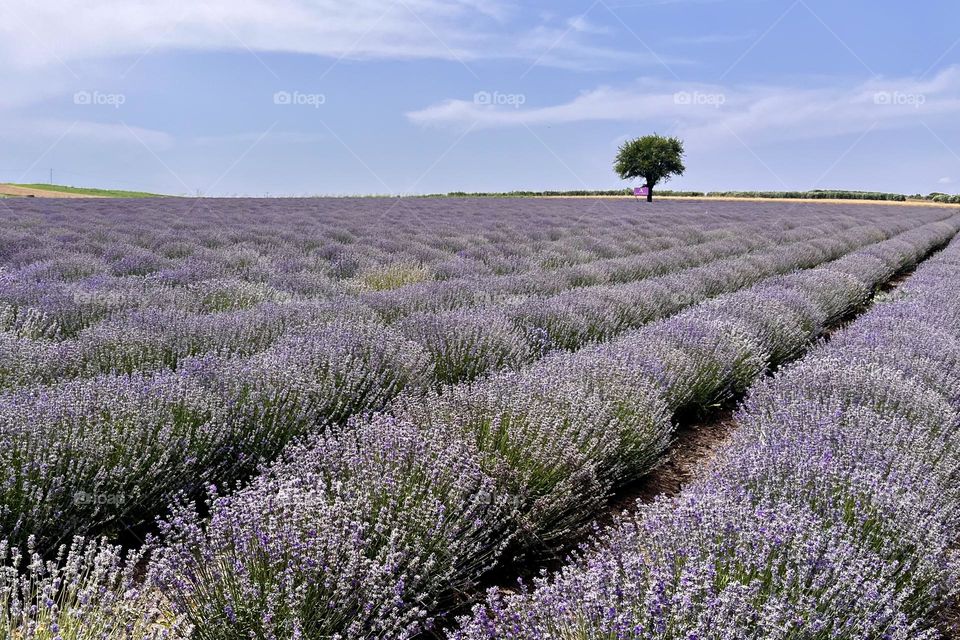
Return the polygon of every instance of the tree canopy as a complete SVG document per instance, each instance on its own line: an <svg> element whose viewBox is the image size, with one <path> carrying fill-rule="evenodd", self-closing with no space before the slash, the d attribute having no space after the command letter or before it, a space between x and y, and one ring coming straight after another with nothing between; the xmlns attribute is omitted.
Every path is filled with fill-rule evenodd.
<svg viewBox="0 0 960 640"><path fill-rule="evenodd" d="M621 179L644 178L648 189L647 200L652 201L653 190L656 184L673 176L683 174L685 170L682 157L684 152L683 142L677 138L652 134L624 142L619 148L614 165L614 169Z"/></svg>

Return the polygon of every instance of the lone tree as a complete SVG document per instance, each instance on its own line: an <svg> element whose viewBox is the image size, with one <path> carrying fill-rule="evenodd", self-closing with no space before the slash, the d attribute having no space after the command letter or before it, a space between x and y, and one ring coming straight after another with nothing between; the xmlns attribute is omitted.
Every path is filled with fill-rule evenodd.
<svg viewBox="0 0 960 640"><path fill-rule="evenodd" d="M622 180L640 177L646 179L647 201L652 202L654 186L662 180L666 180L675 175L683 175L685 168L682 159L684 151L682 141L674 137L666 137L654 134L626 141L620 146L613 168Z"/></svg>

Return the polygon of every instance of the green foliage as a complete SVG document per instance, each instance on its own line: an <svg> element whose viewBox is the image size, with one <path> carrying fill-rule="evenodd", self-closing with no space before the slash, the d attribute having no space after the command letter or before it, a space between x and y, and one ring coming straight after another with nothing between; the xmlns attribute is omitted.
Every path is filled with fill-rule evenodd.
<svg viewBox="0 0 960 640"><path fill-rule="evenodd" d="M349 284L361 291L386 291L432 279L432 274L428 268L420 264L396 263L377 267L361 273L349 280Z"/></svg>
<svg viewBox="0 0 960 640"><path fill-rule="evenodd" d="M924 199L939 203L950 204L960 204L960 195L953 195L935 192L928 195Z"/></svg>
<svg viewBox="0 0 960 640"><path fill-rule="evenodd" d="M710 192L708 196L717 197L768 198L773 199L836 199L859 200L903 201L907 199L905 195L892 193L834 190L813 190L809 191L742 191Z"/></svg>
<svg viewBox="0 0 960 640"><path fill-rule="evenodd" d="M666 137L653 134L624 142L619 148L614 165L614 169L621 179L644 178L651 192L656 184L675 175L683 175L685 168L682 159L684 151L683 142L676 137Z"/></svg>
<svg viewBox="0 0 960 640"><path fill-rule="evenodd" d="M902 202L909 199L929 201L948 204L960 204L960 195L952 195L935 192L925 196L919 194L910 196L893 193L840 190L782 191L718 191L714 192L692 191L658 190L657 195L665 197L707 198L718 197L784 199L828 199L890 201ZM633 189L617 189L611 190L528 191L494 192L453 192L446 194L436 194L424 197L441 198L445 197L456 198L516 198L633 196Z"/></svg>

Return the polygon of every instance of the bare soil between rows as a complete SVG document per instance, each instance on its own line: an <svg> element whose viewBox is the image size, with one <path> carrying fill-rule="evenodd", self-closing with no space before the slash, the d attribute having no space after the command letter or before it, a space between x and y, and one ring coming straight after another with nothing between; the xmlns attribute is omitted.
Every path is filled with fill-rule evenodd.
<svg viewBox="0 0 960 640"><path fill-rule="evenodd" d="M733 406L727 405L695 421L681 423L675 432L675 439L660 465L633 485L628 485L616 492L610 501L607 513L599 519L605 525L614 524L624 512L636 511L638 504L649 504L659 497L678 495L690 481L707 473L720 450L730 439L737 426Z"/></svg>

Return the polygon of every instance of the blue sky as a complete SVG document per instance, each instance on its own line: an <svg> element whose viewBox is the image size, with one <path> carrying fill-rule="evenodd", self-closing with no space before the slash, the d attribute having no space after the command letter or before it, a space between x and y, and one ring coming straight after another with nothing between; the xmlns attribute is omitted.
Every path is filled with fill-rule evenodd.
<svg viewBox="0 0 960 640"><path fill-rule="evenodd" d="M607 0L522 2L503 0L3 0L0 11L0 181L46 182L53 167L55 183L215 195L393 194L477 190L608 188L622 186L611 170L612 156L623 139L655 131L685 138L688 174L665 185L680 190L850 188L924 193L960 191L960 5L953 0L910 2L850 0Z"/></svg>

